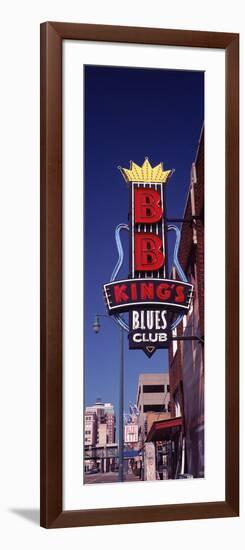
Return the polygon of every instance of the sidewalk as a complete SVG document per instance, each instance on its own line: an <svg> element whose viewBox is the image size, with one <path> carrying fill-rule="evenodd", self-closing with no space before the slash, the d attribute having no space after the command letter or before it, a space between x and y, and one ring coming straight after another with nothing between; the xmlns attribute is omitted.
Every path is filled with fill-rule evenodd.
<svg viewBox="0 0 245 550"><path fill-rule="evenodd" d="M113 483L118 482L118 472L107 472L109 473L105 473L87 474L85 476L85 484L104 483ZM131 472L125 475L124 476L124 482L135 482L140 481L139 477L136 476Z"/></svg>

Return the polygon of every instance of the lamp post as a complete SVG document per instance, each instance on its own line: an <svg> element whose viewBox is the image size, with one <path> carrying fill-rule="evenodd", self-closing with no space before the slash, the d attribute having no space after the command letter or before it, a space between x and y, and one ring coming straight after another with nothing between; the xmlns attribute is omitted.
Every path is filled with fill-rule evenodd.
<svg viewBox="0 0 245 550"><path fill-rule="evenodd" d="M119 461L118 480L122 482L124 481L123 462L124 438L124 423L123 419L124 401L124 332L123 328L120 328L120 349L119 382L119 447L118 451L119 457ZM102 317L108 318L108 316L103 314L96 314L92 327L95 333L98 334L101 328L100 319Z"/></svg>

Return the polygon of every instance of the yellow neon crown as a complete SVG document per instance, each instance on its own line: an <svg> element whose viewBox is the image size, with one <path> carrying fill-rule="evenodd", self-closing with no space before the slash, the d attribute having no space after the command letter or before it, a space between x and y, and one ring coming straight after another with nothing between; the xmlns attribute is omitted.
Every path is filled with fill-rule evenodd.
<svg viewBox="0 0 245 550"><path fill-rule="evenodd" d="M146 156L143 164L141 167L132 161L130 161L130 169L123 168L119 167L120 170L126 182L135 182L158 183L166 183L174 171L175 170L170 170L164 171L162 161L156 167L152 167L147 157Z"/></svg>

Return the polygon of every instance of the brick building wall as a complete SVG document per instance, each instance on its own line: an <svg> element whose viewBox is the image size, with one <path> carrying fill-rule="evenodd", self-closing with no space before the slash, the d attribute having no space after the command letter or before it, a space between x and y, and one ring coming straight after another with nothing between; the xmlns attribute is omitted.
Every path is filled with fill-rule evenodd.
<svg viewBox="0 0 245 550"><path fill-rule="evenodd" d="M194 341L174 341L169 349L169 373L171 400L171 417L183 416L183 427L186 440L186 450L187 460L186 469L188 473L192 473L196 477L204 476L204 351L201 343ZM181 265L188 279L194 286L193 302L190 311L177 328L173 336L198 336L203 339L204 333L204 132L202 131L195 160L191 168L190 185L183 219L190 220L194 217L193 221L189 223L183 223L181 229L181 238L178 257Z"/></svg>

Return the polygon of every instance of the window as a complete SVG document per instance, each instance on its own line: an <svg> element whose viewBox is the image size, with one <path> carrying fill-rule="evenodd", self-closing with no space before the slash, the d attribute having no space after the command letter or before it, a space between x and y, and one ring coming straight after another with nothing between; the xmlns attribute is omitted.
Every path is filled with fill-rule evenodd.
<svg viewBox="0 0 245 550"><path fill-rule="evenodd" d="M146 412L163 412L163 405L161 404L155 404L151 405L144 405L143 410L144 414Z"/></svg>
<svg viewBox="0 0 245 550"><path fill-rule="evenodd" d="M179 399L179 395L177 391L174 396L175 410L175 416L177 417L181 416L181 411Z"/></svg>
<svg viewBox="0 0 245 550"><path fill-rule="evenodd" d="M91 433L91 431L90 430L86 430L85 433L86 435L90 435Z"/></svg>
<svg viewBox="0 0 245 550"><path fill-rule="evenodd" d="M183 333L185 331L187 324L187 315L184 315L183 320Z"/></svg>
<svg viewBox="0 0 245 550"><path fill-rule="evenodd" d="M143 385L143 393L164 393L165 389L164 383L163 385L155 384L153 385Z"/></svg>
<svg viewBox="0 0 245 550"><path fill-rule="evenodd" d="M178 345L176 340L173 340L172 343L172 348L173 356L174 356L177 350ZM177 336L177 329L175 328L172 332L172 336L175 337Z"/></svg>
<svg viewBox="0 0 245 550"><path fill-rule="evenodd" d="M171 385L167 384L167 391L169 394L170 390L170 386Z"/></svg>

